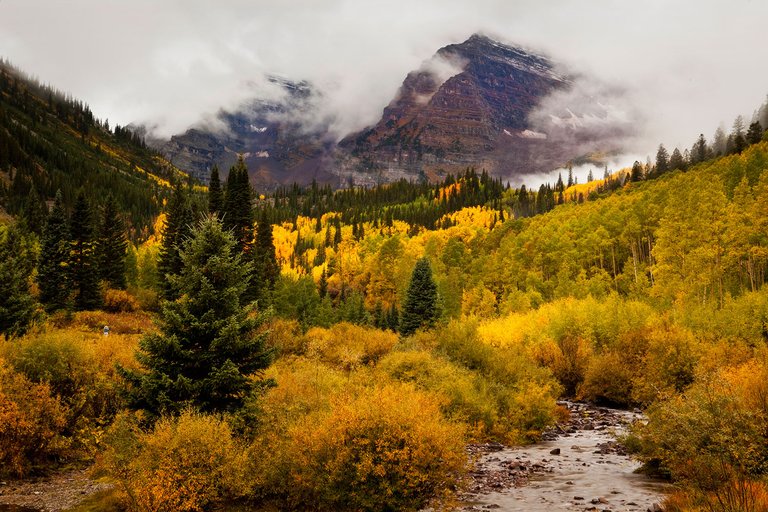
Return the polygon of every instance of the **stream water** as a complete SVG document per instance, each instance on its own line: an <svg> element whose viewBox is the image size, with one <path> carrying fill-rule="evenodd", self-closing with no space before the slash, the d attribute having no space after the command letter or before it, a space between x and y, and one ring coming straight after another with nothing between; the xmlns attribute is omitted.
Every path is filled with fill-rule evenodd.
<svg viewBox="0 0 768 512"><path fill-rule="evenodd" d="M653 511L669 489L669 484L634 472L641 464L626 455L623 449L616 441L616 434L623 432L631 421L640 418L639 414L590 406L585 404L567 404L572 413L572 420L568 427L548 436L549 440L522 448L506 448L483 455L478 462L476 474L480 476L480 483L474 486L469 496L465 510L487 510L491 509L536 512L550 512L559 510L624 511Z"/></svg>

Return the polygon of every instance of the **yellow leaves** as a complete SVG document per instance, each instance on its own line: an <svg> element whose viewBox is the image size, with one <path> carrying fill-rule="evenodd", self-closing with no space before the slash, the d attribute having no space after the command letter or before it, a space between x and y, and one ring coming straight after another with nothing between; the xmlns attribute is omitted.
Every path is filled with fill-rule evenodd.
<svg viewBox="0 0 768 512"><path fill-rule="evenodd" d="M223 496L233 498L243 494L248 484L245 479L245 452L236 442L227 423L214 417L186 411L177 419L164 418L160 420L151 432L138 432L124 421L117 422L112 434L111 450L106 454L105 463L126 489L130 497L130 509L139 512L149 512L200 511Z"/></svg>
<svg viewBox="0 0 768 512"><path fill-rule="evenodd" d="M477 207L466 207L456 212L445 215L441 220L449 219L458 226L482 228L489 229L495 225L498 221L498 211L481 206Z"/></svg>

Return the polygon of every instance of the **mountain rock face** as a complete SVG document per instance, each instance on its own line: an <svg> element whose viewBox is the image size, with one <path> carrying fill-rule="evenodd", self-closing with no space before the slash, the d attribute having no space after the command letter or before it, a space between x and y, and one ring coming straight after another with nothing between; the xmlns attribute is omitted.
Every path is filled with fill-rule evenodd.
<svg viewBox="0 0 768 512"><path fill-rule="evenodd" d="M357 170L383 172L397 170L409 173L429 173L441 170L455 171L469 166L482 167L495 174L506 175L551 169L563 163L547 142L547 135L529 129L528 116L543 98L555 91L569 88L569 79L556 73L548 59L503 45L483 36L475 35L463 43L444 47L419 70L409 73L396 98L385 108L381 120L373 127L358 134L350 135L339 144L356 159Z"/></svg>
<svg viewBox="0 0 768 512"><path fill-rule="evenodd" d="M265 187L281 184L319 182L343 186L351 183L367 185L401 179L435 179L473 167L512 181L524 175L549 171L570 162L599 161L592 156L618 150L623 128L610 127L611 114L599 99L590 98L591 105L576 94L575 77L559 73L547 58L497 42L485 36L474 35L462 43L445 46L417 70L408 74L395 98L386 107L380 120L373 126L335 142L327 127L311 116L322 98L308 83L274 79L286 93L280 101L255 101L234 113L221 112L218 117L225 130L192 129L156 146L175 164L205 181L214 162L225 172L241 153L245 155L254 185Z"/></svg>
<svg viewBox="0 0 768 512"><path fill-rule="evenodd" d="M279 183L307 183L315 179L322 182L333 181L334 177L325 172L324 158L329 152L333 143L322 130L307 131L299 120L305 110L310 109L313 93L311 86L305 82L296 82L270 77L270 81L283 90L284 96L278 100L255 100L243 106L236 112L221 111L217 116L218 127L214 129L192 128L183 134L174 136L168 141L152 141L154 145L171 161L202 181L207 183L212 165L217 164L225 177L240 153L244 156L250 172L252 182L259 187L268 188Z"/></svg>

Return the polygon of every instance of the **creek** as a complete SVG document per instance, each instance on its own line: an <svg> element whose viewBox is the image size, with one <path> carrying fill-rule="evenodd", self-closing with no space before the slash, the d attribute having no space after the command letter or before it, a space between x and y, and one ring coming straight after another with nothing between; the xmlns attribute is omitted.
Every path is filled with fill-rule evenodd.
<svg viewBox="0 0 768 512"><path fill-rule="evenodd" d="M481 455L472 474L472 484L465 498L464 510L500 510L538 512L566 510L628 512L660 511L659 504L670 489L669 484L636 472L641 464L627 455L624 449L616 440L616 436L626 431L629 424L643 417L639 413L598 407L587 404L565 402L571 414L571 421L548 432L544 441L530 446L514 448L497 445L481 445L475 450Z"/></svg>

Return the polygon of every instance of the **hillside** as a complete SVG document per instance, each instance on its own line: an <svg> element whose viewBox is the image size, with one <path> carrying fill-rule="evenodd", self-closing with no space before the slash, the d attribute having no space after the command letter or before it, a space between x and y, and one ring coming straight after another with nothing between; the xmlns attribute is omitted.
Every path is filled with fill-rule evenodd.
<svg viewBox="0 0 768 512"><path fill-rule="evenodd" d="M122 211L126 213L134 234L145 233L159 213L171 181L186 179L186 175L172 166L160 155L147 147L139 137L116 125L113 132L106 123L97 119L85 103L29 78L8 63L0 61L0 203L10 214L26 216L37 230L42 219L43 203L52 200L57 190L61 190L65 207L71 208L79 190L83 189L96 204L112 194Z"/></svg>

